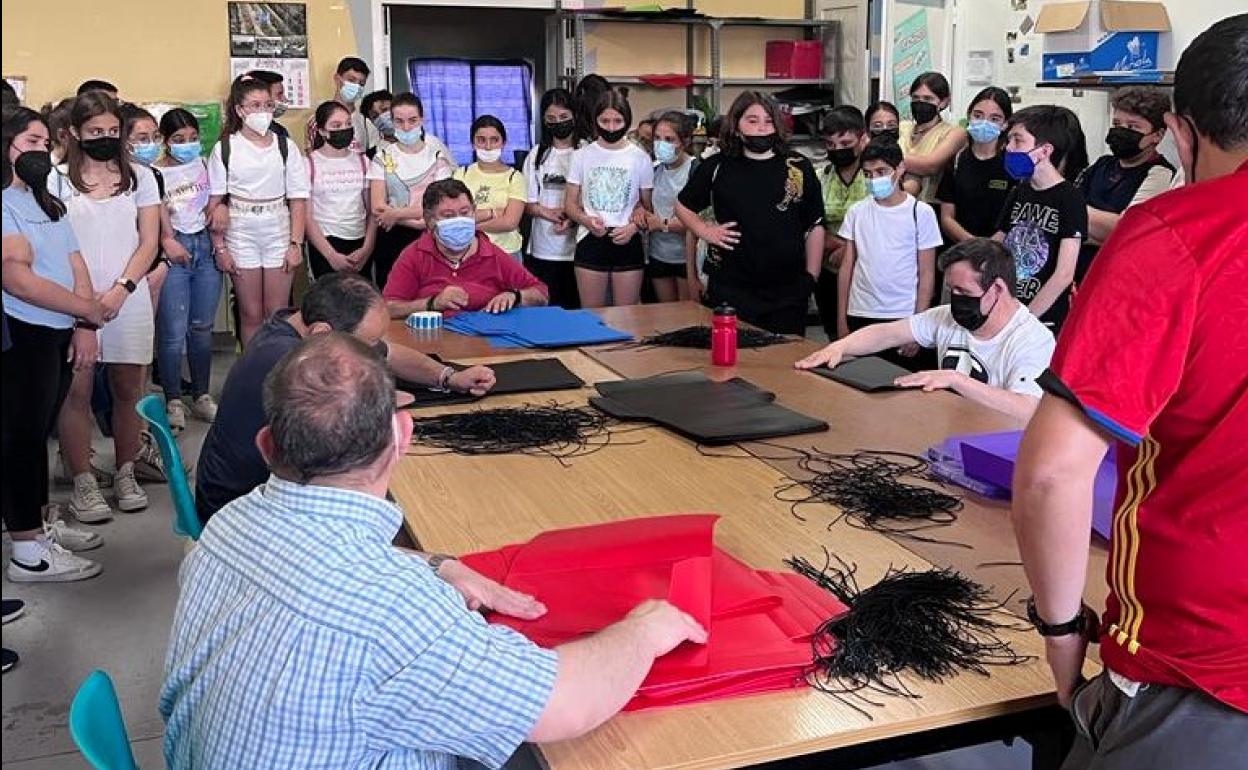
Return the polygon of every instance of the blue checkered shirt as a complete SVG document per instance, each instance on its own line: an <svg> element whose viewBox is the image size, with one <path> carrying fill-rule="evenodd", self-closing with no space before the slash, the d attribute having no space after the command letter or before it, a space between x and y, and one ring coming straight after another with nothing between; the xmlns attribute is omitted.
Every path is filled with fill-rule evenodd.
<svg viewBox="0 0 1248 770"><path fill-rule="evenodd" d="M180 571L180 596L168 652L159 709L166 722L164 753L168 768L335 768L454 768L456 756L470 757L492 767L500 766L528 735L549 698L556 674L556 655L466 609L462 597L421 560L390 545L402 519L398 507L370 495L326 487L302 486L273 477L264 485L228 505L215 515Z"/></svg>

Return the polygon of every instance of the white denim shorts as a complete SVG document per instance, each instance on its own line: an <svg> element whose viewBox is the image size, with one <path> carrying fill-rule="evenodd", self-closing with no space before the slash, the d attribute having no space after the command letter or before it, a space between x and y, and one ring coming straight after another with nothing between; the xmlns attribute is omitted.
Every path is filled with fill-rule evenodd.
<svg viewBox="0 0 1248 770"><path fill-rule="evenodd" d="M255 204L230 201L230 220L225 239L227 248L235 266L241 269L278 269L283 267L286 254L290 245L290 214L284 199L268 203Z"/></svg>

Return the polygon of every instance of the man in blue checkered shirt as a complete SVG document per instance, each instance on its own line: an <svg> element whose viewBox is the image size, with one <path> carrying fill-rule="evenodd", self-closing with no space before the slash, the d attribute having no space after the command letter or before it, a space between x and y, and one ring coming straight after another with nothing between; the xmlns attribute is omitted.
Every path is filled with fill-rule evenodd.
<svg viewBox="0 0 1248 770"><path fill-rule="evenodd" d="M483 607L530 619L546 612L538 600L508 590L448 557L406 553L390 545L402 519L400 510L385 499L390 477L411 439L411 417L394 410L394 384L380 356L351 336L335 332L308 338L283 358L265 382L264 405L268 422L256 441L274 473L266 484L231 503L214 516L180 572L181 592L168 655L159 709L166 721L165 758L169 768L454 768L459 756L499 768L523 741L558 741L586 733L610 717L633 695L655 659L684 641L705 642L705 632L689 617L665 602L646 602L618 623L588 638L548 651L507 628L487 625L475 609Z"/></svg>

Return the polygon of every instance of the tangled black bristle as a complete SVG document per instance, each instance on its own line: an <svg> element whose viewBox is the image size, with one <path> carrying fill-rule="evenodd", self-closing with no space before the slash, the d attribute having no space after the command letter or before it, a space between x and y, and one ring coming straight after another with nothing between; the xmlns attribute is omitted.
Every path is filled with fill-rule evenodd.
<svg viewBox="0 0 1248 770"><path fill-rule="evenodd" d="M853 701L880 706L864 694L868 691L916 699L920 697L904 684L900 674L910 672L925 680L939 682L964 670L987 675L988 666L1015 665L1035 659L1017 653L998 634L1003 630L1021 628L1018 624L997 619L1007 617L1002 609L1014 595L999 603L991 600L987 589L951 569L932 569L920 572L891 569L879 582L862 590L855 577L856 567L825 551L825 564L821 570L802 557L790 557L785 564L835 595L849 608L847 612L823 622L812 638L813 663L806 675L811 686L842 700L870 718L870 714Z"/></svg>
<svg viewBox="0 0 1248 770"><path fill-rule="evenodd" d="M612 443L612 428L617 421L594 409L551 403L546 405L528 405L474 410L414 420L413 442L462 455L491 455L517 453L550 456L562 461L592 453Z"/></svg>
<svg viewBox="0 0 1248 770"><path fill-rule="evenodd" d="M645 337L635 343L635 347L673 347L710 350L711 346L712 330L710 326L700 325L693 325ZM751 348L759 348L792 342L792 338L749 327L738 327L737 332L737 347L742 349Z"/></svg>
<svg viewBox="0 0 1248 770"><path fill-rule="evenodd" d="M954 523L964 504L960 498L930 486L910 483L904 479L936 481L930 474L928 462L920 457L904 453L872 450L845 454L834 454L815 451L801 452L796 464L810 477L801 479L793 478L777 490L777 498L789 502L796 517L801 506L820 503L833 505L840 509L840 514L832 523L842 520L861 528L909 539L969 547L964 544L938 540L917 534L921 531Z"/></svg>

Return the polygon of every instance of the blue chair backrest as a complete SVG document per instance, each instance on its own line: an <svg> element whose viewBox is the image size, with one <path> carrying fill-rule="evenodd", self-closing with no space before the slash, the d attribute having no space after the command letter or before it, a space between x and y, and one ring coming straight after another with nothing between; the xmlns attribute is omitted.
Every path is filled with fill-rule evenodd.
<svg viewBox="0 0 1248 770"><path fill-rule="evenodd" d="M165 402L161 396L153 393L143 396L136 405L137 412L149 425L160 452L175 509L174 530L178 535L196 540L200 537L202 526L197 515L193 495L178 446L167 421Z"/></svg>
<svg viewBox="0 0 1248 770"><path fill-rule="evenodd" d="M96 770L138 770L130 744L114 685L108 675L100 670L95 670L81 685L72 702L69 718L70 731L81 753Z"/></svg>

